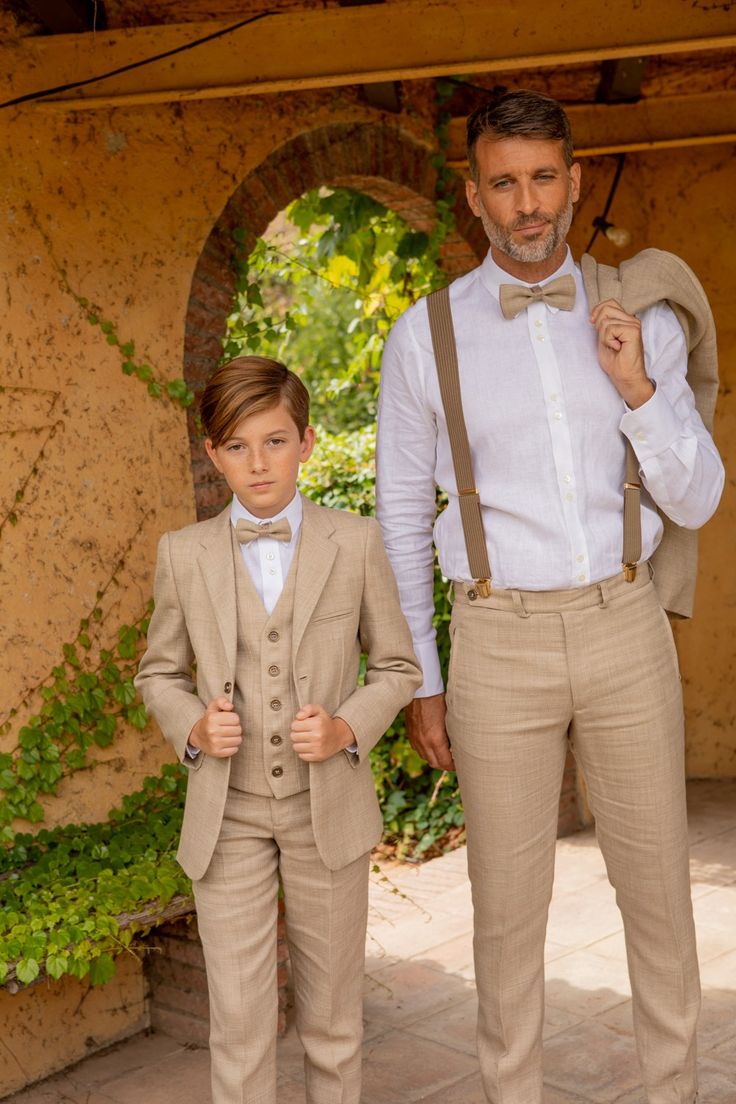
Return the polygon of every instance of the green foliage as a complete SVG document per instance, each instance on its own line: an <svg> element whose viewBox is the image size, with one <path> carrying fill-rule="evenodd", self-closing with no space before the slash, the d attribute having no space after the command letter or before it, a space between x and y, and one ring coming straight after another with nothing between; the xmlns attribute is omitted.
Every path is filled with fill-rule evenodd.
<svg viewBox="0 0 736 1104"><path fill-rule="evenodd" d="M92 984L102 984L114 976L114 957L135 947L136 936L156 922L156 917L175 896L191 894L191 885L174 858L182 820L186 770L178 765L166 765L160 777L146 779L141 790L124 798L120 808L113 809L105 823L62 826L51 831L43 829L36 835L17 833L0 853L0 984L13 976L22 984L29 984L43 971L54 979L68 974L81 979L89 975Z"/></svg>
<svg viewBox="0 0 736 1104"><path fill-rule="evenodd" d="M91 766L89 751L95 747L106 748L114 741L119 721L123 720L141 731L148 721L143 706L137 701L133 680L141 645L145 637L151 608L150 604L145 613L134 624L119 626L116 647L106 649L93 646L92 632L102 619L102 608L96 604L88 618L82 619L76 639L62 646L62 659L40 689L43 706L18 730L16 750L0 754L0 791L4 792L0 806L0 841L14 838L10 824L16 817L36 824L44 819L44 810L39 798L56 793L61 779L66 775ZM0 729L0 736L9 734L16 708Z"/></svg>
<svg viewBox="0 0 736 1104"><path fill-rule="evenodd" d="M284 239L258 240L252 252L239 263L235 309L229 318L224 353L226 359L252 352L282 360L301 374L313 397L313 421L332 432L357 429L375 420L378 379L383 346L393 321L417 298L443 283L437 262L441 234L414 231L400 218L369 197L345 188L330 192L310 191L288 207ZM236 242L245 239L243 231L235 231Z"/></svg>
<svg viewBox="0 0 736 1104"><path fill-rule="evenodd" d="M101 310L90 303L88 299L78 295L65 280L66 288L84 311L89 324L100 329L108 344L117 347L121 358L121 368L125 375L134 376L146 385L149 394L155 398L167 397L170 401L186 409L194 402L194 394L188 387L184 379L180 378L168 381L157 376L150 364L135 360L135 346L133 340L122 341L113 321L103 318Z"/></svg>

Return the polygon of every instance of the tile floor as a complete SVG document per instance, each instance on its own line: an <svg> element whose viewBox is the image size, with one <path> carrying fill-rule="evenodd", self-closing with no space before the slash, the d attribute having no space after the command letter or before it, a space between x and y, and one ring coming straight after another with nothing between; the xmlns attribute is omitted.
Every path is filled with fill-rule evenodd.
<svg viewBox="0 0 736 1104"><path fill-rule="evenodd" d="M365 1006L366 1026L363 1104L483 1104L475 1053L475 1012L470 895L463 849L421 866L391 868L371 886ZM555 892L550 915L547 950L547 1010L545 1026L545 1104L643 1104L631 1028L630 995L620 917L591 831L558 841ZM736 783L700 782L690 784L692 878L704 997L700 1034L701 1104L736 1104ZM207 1051L183 1047L164 1035L140 1035L8 1099L6 1104L210 1104ZM301 1049L292 1027L280 1044L279 1104L304 1104Z"/></svg>

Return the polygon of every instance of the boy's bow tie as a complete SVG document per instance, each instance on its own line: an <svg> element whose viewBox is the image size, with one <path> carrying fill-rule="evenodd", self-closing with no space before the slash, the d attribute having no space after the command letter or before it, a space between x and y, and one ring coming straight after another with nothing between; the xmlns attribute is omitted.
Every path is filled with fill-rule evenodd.
<svg viewBox="0 0 736 1104"><path fill-rule="evenodd" d="M569 311L573 309L575 303L576 287L574 278L568 274L551 281L543 286L528 287L520 284L501 284L499 288L499 298L501 310L504 317L509 320L514 318L529 306L530 302L542 301L555 308Z"/></svg>
<svg viewBox="0 0 736 1104"><path fill-rule="evenodd" d="M266 522L258 524L241 518L237 521L235 529L237 539L242 544L247 544L261 537L267 536L280 541L290 542L292 534L288 519L282 518L276 522Z"/></svg>

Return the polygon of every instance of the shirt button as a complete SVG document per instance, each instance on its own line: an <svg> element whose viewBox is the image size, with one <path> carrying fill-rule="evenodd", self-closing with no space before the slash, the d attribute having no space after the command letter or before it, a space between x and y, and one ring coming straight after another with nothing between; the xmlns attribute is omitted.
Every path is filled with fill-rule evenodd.
<svg viewBox="0 0 736 1104"><path fill-rule="evenodd" d="M268 669L268 673L272 676L277 676L280 672L280 668L276 665L271 665Z"/></svg>
<svg viewBox="0 0 736 1104"><path fill-rule="evenodd" d="M580 563L584 562L585 558L584 554L579 554L576 558L577 562Z"/></svg>
<svg viewBox="0 0 736 1104"><path fill-rule="evenodd" d="M573 501L574 499L574 494L570 492L565 495L567 501Z"/></svg>
<svg viewBox="0 0 736 1104"><path fill-rule="evenodd" d="M282 737L278 734L273 734L270 739L270 743L275 746L278 746L282 744Z"/></svg>
<svg viewBox="0 0 736 1104"><path fill-rule="evenodd" d="M564 482L568 484L572 483L572 477L569 473L564 476Z"/></svg>
<svg viewBox="0 0 736 1104"><path fill-rule="evenodd" d="M543 324L541 320L536 320L534 324L538 328L542 326L542 324Z"/></svg>
<svg viewBox="0 0 736 1104"><path fill-rule="evenodd" d="M228 694L232 691L232 684L230 681L226 681L224 685L224 691L227 695Z"/></svg>
<svg viewBox="0 0 736 1104"><path fill-rule="evenodd" d="M586 580L586 576L584 572L578 575L578 577L579 581L583 582Z"/></svg>
<svg viewBox="0 0 736 1104"><path fill-rule="evenodd" d="M279 711L282 707L281 701L277 699L273 699L270 703L270 706L273 711Z"/></svg>
<svg viewBox="0 0 736 1104"><path fill-rule="evenodd" d="M562 413L558 411L554 415L554 419L558 421L562 419Z"/></svg>
<svg viewBox="0 0 736 1104"><path fill-rule="evenodd" d="M558 395L556 392L552 392L549 397L552 402L556 402L558 399Z"/></svg>
<svg viewBox="0 0 736 1104"><path fill-rule="evenodd" d="M638 431L635 435L636 440L641 442L645 442L646 441L646 437L644 433L640 431Z"/></svg>
<svg viewBox="0 0 736 1104"><path fill-rule="evenodd" d="M283 774L283 768L279 766L273 767L271 773L273 777L280 778Z"/></svg>
<svg viewBox="0 0 736 1104"><path fill-rule="evenodd" d="M274 553L269 551L266 555L266 559L270 561L274 560Z"/></svg>
<svg viewBox="0 0 736 1104"><path fill-rule="evenodd" d="M272 576L276 574L276 572L274 568L269 568L268 570L268 574Z"/></svg>
<svg viewBox="0 0 736 1104"><path fill-rule="evenodd" d="M278 642L280 638L279 633L275 630L271 630L268 634L269 641L274 642Z"/></svg>
<svg viewBox="0 0 736 1104"><path fill-rule="evenodd" d="M543 335L537 335L537 338L536 338L538 342L544 342L545 338Z"/></svg>

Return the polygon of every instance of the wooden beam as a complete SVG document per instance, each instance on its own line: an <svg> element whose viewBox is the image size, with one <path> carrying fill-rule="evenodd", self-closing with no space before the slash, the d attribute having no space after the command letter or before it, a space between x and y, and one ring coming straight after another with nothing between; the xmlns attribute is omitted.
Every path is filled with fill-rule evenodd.
<svg viewBox="0 0 736 1104"><path fill-rule="evenodd" d="M602 6L585 0L540 0L533 13L525 0L498 1L396 0L387 4L278 12L179 54L49 97L45 104L63 110L222 97L456 74L478 73L633 56L687 52L736 46L736 4L695 4L688 0L610 0ZM0 55L0 72L9 73L0 86L1 102L42 88L82 81L227 29L227 25L210 23L146 27L87 35L27 37L5 48Z"/></svg>
<svg viewBox="0 0 736 1104"><path fill-rule="evenodd" d="M632 151L732 142L736 142L736 89L716 92L641 100L633 104L589 104L573 105L566 108L572 125L576 156L581 157ZM448 160L452 167L463 167L467 164L465 152L465 118L455 118L450 122Z"/></svg>

